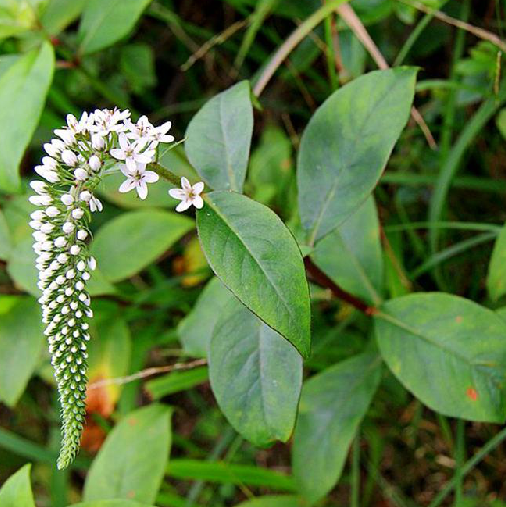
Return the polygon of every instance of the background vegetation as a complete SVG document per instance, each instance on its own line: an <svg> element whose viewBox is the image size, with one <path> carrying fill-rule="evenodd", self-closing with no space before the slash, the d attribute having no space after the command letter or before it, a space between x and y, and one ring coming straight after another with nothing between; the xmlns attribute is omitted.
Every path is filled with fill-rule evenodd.
<svg viewBox="0 0 506 507"><path fill-rule="evenodd" d="M116 0L0 0L0 451L0 482L31 462L31 481L37 506L61 507L85 500L108 498L113 483L118 497L128 499L137 487L143 493L135 498L161 507L239 505L281 507L299 505L291 469L290 442L259 450L236 433L219 410L211 392L201 343L211 316L193 307L211 273L200 249L192 219L159 211L174 206L163 183L153 187L146 202L117 192L117 181L108 181L100 191L108 206L94 221L94 252L99 259L100 275L93 280L94 320L87 421L80 455L68 472L55 471L59 438L58 406L36 300L36 275L30 235L27 183L43 154L41 148L68 114L116 106L147 115L154 124L171 119L176 139L182 139L193 115L210 97L244 79L259 87L271 56L303 22L323 4L318 0L138 1ZM408 123L375 193L381 225L384 292L392 298L414 291L443 291L464 296L492 309L502 308L503 258L496 256L493 279L488 274L491 250L505 220L506 166L506 82L502 78L505 20L504 4L498 0L461 0L412 2L401 0L352 0L350 10L330 14L290 52L256 102L253 144L245 193L266 204L295 227L295 161L302 132L314 111L335 89L382 64L419 66L415 105L425 121ZM506 498L504 434L499 425L450 419L426 408L384 368L378 392L362 424L340 480L320 505L416 505L501 506ZM371 322L351 305L333 297L328 289L313 286L313 354L304 364L306 377L365 350ZM177 174L194 174L181 149L164 155L163 163ZM363 26L377 47L364 48ZM86 479L92 460L102 446L103 453ZM117 422L114 437L101 446ZM362 242L358 226L354 245ZM267 497L262 503L253 503L253 497Z"/></svg>

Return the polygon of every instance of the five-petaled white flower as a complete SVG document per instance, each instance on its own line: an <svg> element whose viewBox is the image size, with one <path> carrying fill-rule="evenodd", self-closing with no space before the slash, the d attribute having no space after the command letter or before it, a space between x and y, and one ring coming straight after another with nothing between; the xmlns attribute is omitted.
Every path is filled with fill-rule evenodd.
<svg viewBox="0 0 506 507"><path fill-rule="evenodd" d="M176 206L176 211L181 212L187 210L192 205L199 209L203 207L204 203L202 198L200 195L204 188L204 182L198 182L192 186L187 178L183 177L181 179L181 189L169 189L169 195L174 198L183 201Z"/></svg>
<svg viewBox="0 0 506 507"><path fill-rule="evenodd" d="M125 161L128 170L131 172L137 171L136 163L149 164L154 159L155 151L150 149L143 151L146 145L146 139L141 139L131 143L125 134L121 133L118 139L121 148L111 149L110 154L115 158L119 160Z"/></svg>
<svg viewBox="0 0 506 507"><path fill-rule="evenodd" d="M119 191L123 193L129 192L135 188L140 199L146 199L148 192L147 183L155 183L159 178L158 174L153 171L146 171L146 164L136 163L136 171L129 171L124 165L121 169L127 178L120 186Z"/></svg>

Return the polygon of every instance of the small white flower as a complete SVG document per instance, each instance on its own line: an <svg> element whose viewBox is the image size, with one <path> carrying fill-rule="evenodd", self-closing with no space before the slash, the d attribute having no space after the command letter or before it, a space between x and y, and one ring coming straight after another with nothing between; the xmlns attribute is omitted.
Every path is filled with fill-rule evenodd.
<svg viewBox="0 0 506 507"><path fill-rule="evenodd" d="M92 256L91 255L88 261L88 264L89 268L91 271L95 271L97 266L97 264L96 259Z"/></svg>
<svg viewBox="0 0 506 507"><path fill-rule="evenodd" d="M84 241L87 237L88 236L88 232L84 230L80 230L77 232L77 236L78 240Z"/></svg>
<svg viewBox="0 0 506 507"><path fill-rule="evenodd" d="M62 227L62 230L67 234L69 234L73 232L75 227L75 225L71 222L65 222Z"/></svg>
<svg viewBox="0 0 506 507"><path fill-rule="evenodd" d="M174 136L167 134L171 127L171 123L172 122L168 121L156 128L152 129L151 134L151 138L155 141L161 143L170 143L174 141Z"/></svg>
<svg viewBox="0 0 506 507"><path fill-rule="evenodd" d="M88 202L92 198L92 194L88 191L84 191L80 193L79 198L81 201Z"/></svg>
<svg viewBox="0 0 506 507"><path fill-rule="evenodd" d="M141 139L132 143L128 139L125 134L120 134L118 139L119 139L120 148L111 149L110 154L118 160L124 161L129 171L134 172L137 170L136 162L143 164L149 164L154 159L155 151L150 149L143 151L146 146L146 139Z"/></svg>
<svg viewBox="0 0 506 507"><path fill-rule="evenodd" d="M75 179L79 181L85 181L88 177L88 173L85 169L81 168L79 168L74 171L74 173Z"/></svg>
<svg viewBox="0 0 506 507"><path fill-rule="evenodd" d="M59 181L59 177L56 171L51 170L46 167L47 166L41 165L37 165L34 169L36 173L46 180L52 183L55 183Z"/></svg>
<svg viewBox="0 0 506 507"><path fill-rule="evenodd" d="M158 174L152 171L145 171L145 164L137 163L135 171L126 171L122 169L122 171L128 178L123 182L119 188L119 192L125 193L135 189L140 199L146 199L148 192L147 183L155 183L159 178Z"/></svg>
<svg viewBox="0 0 506 507"><path fill-rule="evenodd" d="M77 208L73 210L71 214L74 219L78 220L82 218L84 214L84 212L81 208Z"/></svg>
<svg viewBox="0 0 506 507"><path fill-rule="evenodd" d="M204 204L202 197L200 195L204 188L204 182L198 182L192 186L186 177L181 177L181 189L173 189L169 190L169 195L174 198L183 201L176 206L176 211L181 212L186 210L193 205L200 210Z"/></svg>
<svg viewBox="0 0 506 507"><path fill-rule="evenodd" d="M46 209L45 213L46 213L48 217L53 218L59 215L60 214L60 210L56 207L54 206L50 206Z"/></svg>
<svg viewBox="0 0 506 507"><path fill-rule="evenodd" d="M93 149L101 151L105 146L105 141L103 137L101 135L97 134L93 134L91 139L92 141L92 145Z"/></svg>
<svg viewBox="0 0 506 507"><path fill-rule="evenodd" d="M130 117L130 113L128 110L122 111L116 109L112 110L96 110L94 113L94 123L89 130L102 136L105 136L112 132L120 132L125 130L125 126L124 121Z"/></svg>
<svg viewBox="0 0 506 507"><path fill-rule="evenodd" d="M70 130L66 128L62 128L64 129L56 129L54 132L57 136L61 138L66 145L73 145L75 142L75 137L74 133Z"/></svg>
<svg viewBox="0 0 506 507"><path fill-rule="evenodd" d="M73 204L74 200L73 196L70 194L63 194L61 198L62 203L66 205L66 206L70 206Z"/></svg>
<svg viewBox="0 0 506 507"><path fill-rule="evenodd" d="M98 198L92 196L88 202L89 206L91 212L95 212L97 211L101 212L103 210L103 206L101 202Z"/></svg>
<svg viewBox="0 0 506 507"><path fill-rule="evenodd" d="M74 255L78 255L81 249L80 246L76 245L72 245L70 249L70 254L76 256Z"/></svg>
<svg viewBox="0 0 506 507"><path fill-rule="evenodd" d="M46 156L42 158L42 164L46 170L56 170L57 166L57 163L55 159L51 157L47 156Z"/></svg>
<svg viewBox="0 0 506 507"><path fill-rule="evenodd" d="M39 195L37 196L33 196L29 197L29 202L37 206L49 206L52 202L52 198L48 195Z"/></svg>
<svg viewBox="0 0 506 507"><path fill-rule="evenodd" d="M126 122L128 130L126 134L128 138L135 140L145 139L149 137L154 127L153 126L145 115L144 115L139 118L137 123L135 124L130 121Z"/></svg>
<svg viewBox="0 0 506 507"><path fill-rule="evenodd" d="M88 163L90 168L95 172L99 170L101 166L101 162L98 156L94 155L89 159Z"/></svg>
<svg viewBox="0 0 506 507"><path fill-rule="evenodd" d="M37 194L42 195L46 195L47 191L47 186L45 182L44 182L36 180L30 182L30 186Z"/></svg>
<svg viewBox="0 0 506 507"><path fill-rule="evenodd" d="M75 166L77 164L78 160L76 154L72 151L67 149L62 152L61 156L64 163L71 167Z"/></svg>

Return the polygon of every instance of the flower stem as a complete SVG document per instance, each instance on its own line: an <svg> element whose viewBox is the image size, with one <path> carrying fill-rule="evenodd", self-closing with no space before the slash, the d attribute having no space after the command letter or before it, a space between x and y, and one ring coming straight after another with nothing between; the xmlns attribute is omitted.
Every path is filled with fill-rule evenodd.
<svg viewBox="0 0 506 507"><path fill-rule="evenodd" d="M157 163L151 163L148 167L158 174L158 175L177 187L181 186L180 185L180 177L179 177L161 165Z"/></svg>

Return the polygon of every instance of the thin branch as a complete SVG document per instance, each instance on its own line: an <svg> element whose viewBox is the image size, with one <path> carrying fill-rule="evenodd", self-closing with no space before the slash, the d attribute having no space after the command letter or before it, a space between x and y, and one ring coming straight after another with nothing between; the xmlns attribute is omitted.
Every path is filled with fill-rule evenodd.
<svg viewBox="0 0 506 507"><path fill-rule="evenodd" d="M399 0L400 2L413 7L442 21L446 23L468 32L483 40L487 40L500 49L501 51L506 53L506 44L496 35L484 29L475 26L447 15L441 11L433 9L417 1Z"/></svg>
<svg viewBox="0 0 506 507"><path fill-rule="evenodd" d="M337 12L354 33L369 53L380 69L385 70L391 68L377 47L364 26L353 9L349 4L344 4L337 7ZM437 144L430 130L419 111L414 107L411 108L411 116L420 127L430 147L433 149L437 148Z"/></svg>
<svg viewBox="0 0 506 507"><path fill-rule="evenodd" d="M313 263L309 256L304 258L304 263L307 273L321 286L330 289L333 295L337 298L348 303L368 316L377 315L378 311L375 306L370 306L365 302L341 288Z"/></svg>
<svg viewBox="0 0 506 507"><path fill-rule="evenodd" d="M163 373L168 373L174 371L189 370L200 366L204 366L208 363L206 359L199 359L188 363L178 363L166 366L156 367L151 367L133 374L123 377L113 378L101 380L91 383L88 387L88 389L94 389L109 385L122 385L137 380L146 378Z"/></svg>

